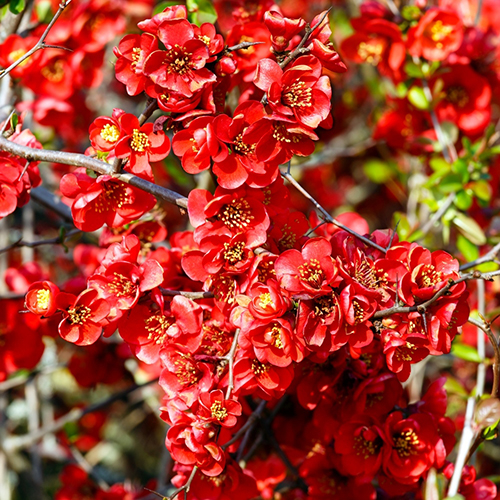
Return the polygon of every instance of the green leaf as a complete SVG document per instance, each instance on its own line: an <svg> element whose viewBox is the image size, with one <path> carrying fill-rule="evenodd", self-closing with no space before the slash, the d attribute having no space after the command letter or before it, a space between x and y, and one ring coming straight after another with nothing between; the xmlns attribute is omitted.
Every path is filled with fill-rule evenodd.
<svg viewBox="0 0 500 500"><path fill-rule="evenodd" d="M432 158L431 158L429 162L430 167L437 173L446 173L450 171L451 170L451 166L445 159L440 156L436 156Z"/></svg>
<svg viewBox="0 0 500 500"><path fill-rule="evenodd" d="M363 169L366 176L373 182L379 184L384 184L394 176L394 170L389 164L378 159L370 159L364 164Z"/></svg>
<svg viewBox="0 0 500 500"><path fill-rule="evenodd" d="M465 389L454 377L450 376L448 376L446 381L444 385L444 388L448 394L455 394L462 397L467 398L469 395L467 391Z"/></svg>
<svg viewBox="0 0 500 500"><path fill-rule="evenodd" d="M418 65L411 61L406 63L404 67L405 71L409 77L417 78L421 78L425 76L424 75L421 69Z"/></svg>
<svg viewBox="0 0 500 500"><path fill-rule="evenodd" d="M25 0L10 0L10 3L9 8L12 13L17 15L23 11L25 7Z"/></svg>
<svg viewBox="0 0 500 500"><path fill-rule="evenodd" d="M11 117L10 122L10 126L12 130L15 130L16 126L18 125L19 119L17 114L15 112Z"/></svg>
<svg viewBox="0 0 500 500"><path fill-rule="evenodd" d="M451 350L451 354L461 359L477 363L481 363L482 361L476 349L469 345L464 344L457 342L453 342Z"/></svg>
<svg viewBox="0 0 500 500"><path fill-rule="evenodd" d="M497 264L494 262L488 262L480 265L475 268L480 272L484 273L491 272L495 271L499 269Z"/></svg>
<svg viewBox="0 0 500 500"><path fill-rule="evenodd" d="M471 195L467 192L463 190L460 191L456 193L456 197L454 201L455 206L461 210L465 211L469 209L472 204L473 199Z"/></svg>
<svg viewBox="0 0 500 500"><path fill-rule="evenodd" d="M479 257L479 251L478 247L462 235L460 233L457 238L457 247L460 252L468 263L475 260Z"/></svg>
<svg viewBox="0 0 500 500"><path fill-rule="evenodd" d="M177 0L171 0L169 1L165 1L161 2L157 5L155 7L153 11L153 15L156 15L162 12L168 7L180 4Z"/></svg>
<svg viewBox="0 0 500 500"><path fill-rule="evenodd" d="M483 180L478 181L473 183L470 187L478 199L484 202L489 202L491 198L492 194L492 190L491 186L488 182Z"/></svg>
<svg viewBox="0 0 500 500"><path fill-rule="evenodd" d="M462 234L473 243L477 245L482 245L486 243L486 236L481 228L475 220L461 213L457 213L452 221Z"/></svg>
<svg viewBox="0 0 500 500"><path fill-rule="evenodd" d="M411 227L406 214L402 212L395 212L392 219L392 227L396 227L397 224L397 230L396 230L400 240L406 240L408 236L411 231Z"/></svg>
<svg viewBox="0 0 500 500"><path fill-rule="evenodd" d="M438 186L438 188L441 192L446 194L458 191L462 189L463 185L462 178L460 174L449 173L443 177Z"/></svg>
<svg viewBox="0 0 500 500"><path fill-rule="evenodd" d="M459 134L459 130L458 128L454 123L445 121L441 123L441 128L448 144L454 144L458 139Z"/></svg>
<svg viewBox="0 0 500 500"><path fill-rule="evenodd" d="M36 3L36 12L39 22L44 23L49 23L53 15L52 9L52 5L50 0L43 0Z"/></svg>
<svg viewBox="0 0 500 500"><path fill-rule="evenodd" d="M408 93L408 98L411 104L413 104L416 108L421 110L425 110L429 109L429 102L426 97L423 89L419 87L412 87Z"/></svg>
<svg viewBox="0 0 500 500"><path fill-rule="evenodd" d="M199 26L204 23L209 23L213 24L217 19L217 13L212 3L208 0L187 0L186 4L189 14L189 20Z"/></svg>
<svg viewBox="0 0 500 500"><path fill-rule="evenodd" d="M1 8L7 5L8 3L9 5L10 0L0 0L0 8Z"/></svg>
<svg viewBox="0 0 500 500"><path fill-rule="evenodd" d="M462 158L458 158L452 165L452 171L457 174L459 174L462 178L462 180L465 184L469 179L468 162Z"/></svg>

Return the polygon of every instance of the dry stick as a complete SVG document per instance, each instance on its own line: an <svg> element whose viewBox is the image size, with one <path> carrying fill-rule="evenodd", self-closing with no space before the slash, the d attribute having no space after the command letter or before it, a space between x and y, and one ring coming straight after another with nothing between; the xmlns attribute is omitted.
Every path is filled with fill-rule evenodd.
<svg viewBox="0 0 500 500"><path fill-rule="evenodd" d="M243 50L255 45L263 44L265 42L242 42L242 43L229 47L225 47L225 51L230 52L239 50Z"/></svg>
<svg viewBox="0 0 500 500"><path fill-rule="evenodd" d="M476 395L479 399L483 395L486 375L485 352L485 341L482 329L478 328L477 331L477 351L481 361L478 365L477 369L476 384ZM478 305L477 305L479 316L483 318L485 317L485 284L484 280L478 280L476 284L477 286L477 299Z"/></svg>
<svg viewBox="0 0 500 500"><path fill-rule="evenodd" d="M187 209L187 198L175 192L129 173L117 174L113 171L113 166L108 163L80 154L65 152L32 148L15 143L0 136L0 150L2 150L31 161L43 161L52 162L87 168L100 174L108 175L145 191L161 199L174 204L184 209Z"/></svg>
<svg viewBox="0 0 500 500"><path fill-rule="evenodd" d="M41 186L31 190L30 195L33 200L58 215L63 219L73 225L74 223L70 207L63 202L60 197L59 197L44 187Z"/></svg>
<svg viewBox="0 0 500 500"><path fill-rule="evenodd" d="M235 333L234 337L229 353L223 359L227 359L229 366L228 371L229 369L229 378L228 385L225 397L225 399L229 399L234 388L234 369L233 371L234 363L234 359L235 355L238 345L238 340L240 331L238 328Z"/></svg>
<svg viewBox="0 0 500 500"><path fill-rule="evenodd" d="M162 288L160 286L160 290L163 296L175 296L179 295L183 296L192 300L204 299L209 298L213 298L214 296L213 292L204 292L180 291Z"/></svg>
<svg viewBox="0 0 500 500"><path fill-rule="evenodd" d="M454 202L456 197L456 193L452 192L454 193L450 193L441 206L424 225L421 229L422 233L422 237L426 235L432 228L436 222L438 222Z"/></svg>
<svg viewBox="0 0 500 500"><path fill-rule="evenodd" d="M459 267L460 271L464 271L471 268L481 264L494 261L497 255L500 251L500 243L498 243L490 250L484 255L473 261L464 264Z"/></svg>
<svg viewBox="0 0 500 500"><path fill-rule="evenodd" d="M492 281L493 277L500 275L500 270L488 273L482 273L477 270L462 276L456 280L451 280L431 298L422 304L411 306L395 306L385 310L377 311L372 317L372 319L381 319L397 313L407 314L413 312L425 313L426 309L441 297L447 294L451 287L462 282L470 280L479 279L490 281Z"/></svg>
<svg viewBox="0 0 500 500"><path fill-rule="evenodd" d="M155 379L139 385L134 385L115 394L99 402L83 408L75 408L49 425L41 428L34 432L21 436L16 436L6 439L4 443L4 451L9 452L28 447L40 440L46 435L58 431L68 423L77 421L85 415L99 410L111 404L116 401L123 399L131 393L157 382L159 379Z"/></svg>
<svg viewBox="0 0 500 500"><path fill-rule="evenodd" d="M4 253L13 249L21 247L35 248L39 246L51 244L64 244L67 239L73 236L82 232L81 230L77 229L73 229L59 237L49 239L34 241L33 242L25 241L24 242L22 238L8 246L0 249L0 254Z"/></svg>
<svg viewBox="0 0 500 500"><path fill-rule="evenodd" d="M59 8L35 46L18 59L7 68L0 73L0 80L32 55L39 50L47 48L56 48L64 50L70 50L63 47L53 45L49 45L45 44L45 40L55 23L65 9L71 2L73 0L67 0L59 3Z"/></svg>
<svg viewBox="0 0 500 500"><path fill-rule="evenodd" d="M49 366L39 369L33 371L28 374L24 375L17 376L0 383L0 393L2 393L27 382L32 379L39 374L47 374L49 373L65 367L67 365L61 364L57 364L55 365ZM26 294L20 294L22 299Z"/></svg>
<svg viewBox="0 0 500 500"><path fill-rule="evenodd" d="M184 500L187 500L187 495L190 489L193 480L198 470L198 466L194 466L192 471L185 485L182 486L175 490L170 496L166 497L162 495L155 491L148 488L144 488L145 490L150 492L163 499L164 500L174 500L180 493L184 492Z"/></svg>
<svg viewBox="0 0 500 500"><path fill-rule="evenodd" d="M320 211L324 219L349 233L362 241L366 244L375 248L385 254L386 249L380 246L374 242L354 231L343 224L329 214L293 177L289 172L281 173L281 174L283 178L287 179L291 184L313 204L318 211Z"/></svg>
<svg viewBox="0 0 500 500"><path fill-rule="evenodd" d="M474 24L476 27L479 23L481 15L483 3L483 0L479 0L477 8L476 15L474 20Z"/></svg>
<svg viewBox="0 0 500 500"><path fill-rule="evenodd" d="M97 483L100 488L105 491L109 490L109 486L99 474L97 474L91 464L87 461L83 455L76 446L70 446L70 451L73 457L77 463L88 475L93 477L93 478Z"/></svg>

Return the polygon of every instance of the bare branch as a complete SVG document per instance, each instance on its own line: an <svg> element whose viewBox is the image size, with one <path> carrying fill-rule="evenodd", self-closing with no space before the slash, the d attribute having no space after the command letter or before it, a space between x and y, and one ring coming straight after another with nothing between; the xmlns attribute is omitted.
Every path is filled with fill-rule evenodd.
<svg viewBox="0 0 500 500"><path fill-rule="evenodd" d="M183 296L192 300L204 299L209 298L213 298L214 296L213 292L202 292L180 291L167 289L159 287L161 292L163 296L175 296L179 295Z"/></svg>
<svg viewBox="0 0 500 500"><path fill-rule="evenodd" d="M187 209L187 198L175 192L129 173L124 173L118 174L114 172L113 166L108 163L80 154L65 152L32 148L15 143L0 136L0 149L12 154L26 159L29 161L43 161L52 162L87 168L100 174L109 175L131 185L139 188L161 199L174 204L184 209Z"/></svg>
<svg viewBox="0 0 500 500"><path fill-rule="evenodd" d="M234 388L234 370L233 372L234 360L235 355L238 345L238 340L240 331L238 328L235 333L231 348L225 359L227 359L229 366L229 372L228 376L229 378L228 385L225 397L225 399L229 399Z"/></svg>
<svg viewBox="0 0 500 500"><path fill-rule="evenodd" d="M241 43L230 47L226 47L225 51L229 52L247 49L252 46L257 45L264 43L265 42L243 42Z"/></svg>
<svg viewBox="0 0 500 500"><path fill-rule="evenodd" d="M82 233L82 231L78 229L72 229L71 231L55 238L48 239L30 242L28 241L24 241L21 239L4 248L0 249L0 254L12 250L12 249L22 247L35 248L39 246L51 244L64 244L67 239L77 234Z"/></svg>
<svg viewBox="0 0 500 500"><path fill-rule="evenodd" d="M282 172L282 176L286 179L313 204L318 211L320 211L324 219L349 233L362 241L366 244L384 253L385 255L386 249L380 246L379 245L346 226L336 219L331 216L299 183L295 180L291 174L287 172L285 173Z"/></svg>
<svg viewBox="0 0 500 500"><path fill-rule="evenodd" d="M460 271L464 271L471 268L481 264L494 261L500 251L500 243L498 243L490 250L484 255L473 261L464 264L460 267Z"/></svg>

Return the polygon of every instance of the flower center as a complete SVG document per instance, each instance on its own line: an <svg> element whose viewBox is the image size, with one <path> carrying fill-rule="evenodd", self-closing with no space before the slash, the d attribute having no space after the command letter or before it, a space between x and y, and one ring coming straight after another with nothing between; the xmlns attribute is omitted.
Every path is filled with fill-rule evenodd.
<svg viewBox="0 0 500 500"><path fill-rule="evenodd" d="M437 42L441 42L445 38L450 35L453 31L453 27L449 25L444 25L441 20L437 20L437 21L433 23L430 27L430 36L433 41ZM440 44L441 47L437 44L439 49L444 45Z"/></svg>
<svg viewBox="0 0 500 500"><path fill-rule="evenodd" d="M234 265L244 259L244 250L245 246L244 242L238 242L231 245L230 243L224 243L224 250L223 257L229 264Z"/></svg>
<svg viewBox="0 0 500 500"><path fill-rule="evenodd" d="M412 428L395 435L393 439L394 445L396 450L398 454L401 458L408 457L417 453L416 447L419 443L419 439L414 430Z"/></svg>
<svg viewBox="0 0 500 500"><path fill-rule="evenodd" d="M52 65L44 66L41 70L41 72L44 77L51 82L56 83L60 82L63 79L64 75L63 63L59 60L58 60L51 64Z"/></svg>
<svg viewBox="0 0 500 500"><path fill-rule="evenodd" d="M167 71L169 74L176 73L182 76L191 70L193 64L190 58L193 54L185 52L180 46L176 44L174 48L168 50L165 58L164 63L167 67Z"/></svg>
<svg viewBox="0 0 500 500"><path fill-rule="evenodd" d="M213 418L218 420L219 421L223 421L228 415L227 410L225 409L220 401L215 401L210 408L211 412Z"/></svg>
<svg viewBox="0 0 500 500"><path fill-rule="evenodd" d="M234 140L233 148L234 152L244 156L254 153L254 152L256 148L256 143L253 144L249 144L243 141L242 137L243 133L239 133Z"/></svg>
<svg viewBox="0 0 500 500"><path fill-rule="evenodd" d="M419 281L419 285L426 288L433 286L443 281L443 277L442 273L436 270L434 266L430 264L426 264L423 268Z"/></svg>
<svg viewBox="0 0 500 500"><path fill-rule="evenodd" d="M134 129L132 134L132 138L130 142L130 147L135 151L139 153L143 153L148 147L149 149L150 143L148 137L145 133L139 131L139 129Z"/></svg>
<svg viewBox="0 0 500 500"><path fill-rule="evenodd" d="M283 102L286 106L293 107L312 107L311 99L312 101L312 89L306 86L306 82L300 81L289 86L283 96Z"/></svg>
<svg viewBox="0 0 500 500"><path fill-rule="evenodd" d="M82 305L78 305L78 306L68 309L68 313L70 321L73 325L77 324L82 325L86 322L91 315L91 309L87 306Z"/></svg>
<svg viewBox="0 0 500 500"><path fill-rule="evenodd" d="M319 261L316 259L310 259L309 261L299 266L298 268L301 280L308 282L313 288L320 289L321 285L325 278L324 274Z"/></svg>
<svg viewBox="0 0 500 500"><path fill-rule="evenodd" d="M231 203L224 206L218 217L227 227L241 229L246 228L255 217L251 214L250 204L245 200L239 200L233 199Z"/></svg>
<svg viewBox="0 0 500 500"><path fill-rule="evenodd" d="M50 296L50 291L45 289L39 289L36 294L37 298L37 304L40 309L44 310L48 309L49 302Z"/></svg>
<svg viewBox="0 0 500 500"><path fill-rule="evenodd" d="M110 124L105 124L101 130L100 135L102 139L109 143L114 143L118 140L120 136L120 132L118 128L114 125Z"/></svg>
<svg viewBox="0 0 500 500"><path fill-rule="evenodd" d="M259 303L260 307L264 309L270 304L271 308L275 306L270 293L262 293L259 297Z"/></svg>
<svg viewBox="0 0 500 500"><path fill-rule="evenodd" d="M163 343L166 337L166 331L171 324L165 316L161 314L157 314L150 317L145 321L145 327L148 332L148 339L153 340L155 344L159 345Z"/></svg>
<svg viewBox="0 0 500 500"><path fill-rule="evenodd" d="M378 41L371 41L367 42L361 42L358 47L358 51L357 52L361 59L374 66L375 66L380 62L384 47L382 43Z"/></svg>
<svg viewBox="0 0 500 500"><path fill-rule="evenodd" d="M450 102L457 105L462 109L469 101L469 96L466 90L462 86L458 85L454 85L449 88L446 92L446 99Z"/></svg>
<svg viewBox="0 0 500 500"><path fill-rule="evenodd" d="M180 384L184 386L189 386L197 383L199 379L197 371L195 367L187 355L182 355L174 361L175 373L178 379Z"/></svg>
<svg viewBox="0 0 500 500"><path fill-rule="evenodd" d="M137 285L133 283L130 279L121 274L115 272L113 280L109 284L109 289L118 297L131 297L135 296L137 289Z"/></svg>
<svg viewBox="0 0 500 500"><path fill-rule="evenodd" d="M315 316L319 317L323 317L328 316L335 310L335 305L333 299L331 295L325 295L314 299L314 312Z"/></svg>
<svg viewBox="0 0 500 500"><path fill-rule="evenodd" d="M271 334L272 338L274 347L275 347L279 349L283 349L283 343L281 337L281 327L277 325L272 326Z"/></svg>
<svg viewBox="0 0 500 500"><path fill-rule="evenodd" d="M269 365L261 363L261 362L256 359L255 358L252 362L252 369L253 373L257 376L263 375L269 371Z"/></svg>

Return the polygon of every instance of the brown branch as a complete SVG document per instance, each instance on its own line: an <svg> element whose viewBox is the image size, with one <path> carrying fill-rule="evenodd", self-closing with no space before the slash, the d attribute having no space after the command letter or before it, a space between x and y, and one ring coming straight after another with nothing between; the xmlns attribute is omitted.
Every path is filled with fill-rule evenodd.
<svg viewBox="0 0 500 500"><path fill-rule="evenodd" d="M1 136L0 137L0 149L19 157L27 159L29 161L43 161L59 163L79 167L83 167L104 175L109 175L133 186L141 189L161 199L174 204L184 209L187 209L187 198L175 192L129 173L116 174L111 164L81 154L32 148L15 143Z"/></svg>
<svg viewBox="0 0 500 500"><path fill-rule="evenodd" d="M396 306L383 310L375 312L371 319L379 319L387 317L393 314L407 314L413 312L425 313L426 309L441 297L447 294L451 287L462 282L470 280L479 279L490 281L492 281L493 277L500 275L500 270L488 273L482 273L475 271L462 276L456 280L449 280L449 282L432 297L428 300L420 304L412 306Z"/></svg>
<svg viewBox="0 0 500 500"><path fill-rule="evenodd" d="M252 46L257 45L264 43L265 42L242 42L242 43L229 47L225 47L225 51L230 52L234 51L247 49Z"/></svg>
<svg viewBox="0 0 500 500"><path fill-rule="evenodd" d="M56 48L60 49L64 47L49 45L45 44L45 40L55 23L63 12L71 2L73 0L65 0L60 3L58 10L52 19L36 44L31 49L18 59L15 61L7 68L0 73L0 80L8 74L32 55L39 50L47 48Z"/></svg>
<svg viewBox="0 0 500 500"><path fill-rule="evenodd" d="M257 407L248 418L246 423L236 432L232 438L221 446L222 449L226 449L228 447L232 444L236 442L246 433L251 430L256 423L262 416L262 414L268 401L262 400Z"/></svg>
<svg viewBox="0 0 500 500"><path fill-rule="evenodd" d="M228 375L229 379L225 399L229 399L234 388L234 370L233 372L235 354L238 346L238 340L240 331L238 328L235 333L233 341L229 353L222 359L227 360L229 367L229 371Z"/></svg>
<svg viewBox="0 0 500 500"><path fill-rule="evenodd" d="M64 244L67 239L73 236L82 232L81 230L77 229L72 229L71 231L55 238L48 239L35 241L31 242L27 241L23 241L22 238L8 246L0 249L0 254L7 252L15 248L23 247L34 248L44 245L53 244Z"/></svg>
<svg viewBox="0 0 500 500"><path fill-rule="evenodd" d="M183 296L192 300L204 299L209 298L213 298L214 296L213 292L204 292L180 291L162 288L160 286L160 290L163 296L175 296L179 295Z"/></svg>
<svg viewBox="0 0 500 500"><path fill-rule="evenodd" d="M180 493L184 492L184 500L188 499L187 498L187 495L190 489L193 480L198 470L198 466L194 466L192 471L185 485L182 486L177 489L168 497L161 497L168 500L175 500L175 499Z"/></svg>
<svg viewBox="0 0 500 500"><path fill-rule="evenodd" d="M44 187L41 186L31 190L30 195L31 199L55 213L68 222L74 225L73 216L72 218L71 208L62 201L61 198L56 195Z"/></svg>
<svg viewBox="0 0 500 500"><path fill-rule="evenodd" d="M500 243L498 243L485 254L477 259L473 261L464 264L459 267L460 271L464 271L471 268L481 264L494 261L496 259L497 255L500 251Z"/></svg>
<svg viewBox="0 0 500 500"><path fill-rule="evenodd" d="M320 211L324 219L349 233L362 241L366 244L380 251L385 254L386 249L380 246L374 242L367 238L361 235L355 231L349 228L336 219L331 216L299 183L293 177L289 172L282 172L282 177L289 181L292 185L312 203L318 211Z"/></svg>
<svg viewBox="0 0 500 500"><path fill-rule="evenodd" d="M114 394L100 402L81 408L75 408L49 425L38 429L37 431L20 436L14 436L5 440L3 444L4 451L9 452L25 448L30 446L44 437L45 435L54 433L61 429L68 423L78 421L85 415L99 410L111 404L116 401L123 399L131 393L157 382L159 379L154 379L139 385L135 385Z"/></svg>
<svg viewBox="0 0 500 500"><path fill-rule="evenodd" d="M319 21L312 27L308 24L305 29L305 33L303 37L295 49L279 64L282 69L295 59L304 53L303 48L305 44L309 41L311 35L324 21L327 17L332 8L331 6L325 13Z"/></svg>

